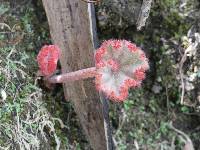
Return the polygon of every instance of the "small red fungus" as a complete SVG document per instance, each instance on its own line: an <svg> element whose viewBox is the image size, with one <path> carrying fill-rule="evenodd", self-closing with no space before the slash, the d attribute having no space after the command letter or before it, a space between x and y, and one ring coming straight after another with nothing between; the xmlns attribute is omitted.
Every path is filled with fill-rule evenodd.
<svg viewBox="0 0 200 150"><path fill-rule="evenodd" d="M58 46L54 45L46 45L42 47L37 57L37 61L40 69L40 71L44 76L48 76L52 75L55 71L57 66L57 62L59 58L60 54L60 50Z"/></svg>

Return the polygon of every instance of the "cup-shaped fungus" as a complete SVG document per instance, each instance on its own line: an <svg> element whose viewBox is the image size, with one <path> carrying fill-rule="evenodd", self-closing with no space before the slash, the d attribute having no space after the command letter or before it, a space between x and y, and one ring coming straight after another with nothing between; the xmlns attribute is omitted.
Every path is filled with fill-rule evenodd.
<svg viewBox="0 0 200 150"><path fill-rule="evenodd" d="M58 46L54 45L46 45L42 47L37 57L37 61L40 69L40 71L43 76L48 76L52 75L55 71L57 67L57 62L60 56L60 50Z"/></svg>
<svg viewBox="0 0 200 150"><path fill-rule="evenodd" d="M109 40L103 42L100 48L96 50L95 57L96 67L87 68L73 72L68 73L64 73L60 75L55 75L47 79L51 83L57 83L68 82L87 78L96 77L95 81L97 89L102 92L110 99L114 101L124 101L127 97L129 88L133 87L134 88L140 86L141 82L145 77L145 71L149 68L148 61L146 57L144 52L134 44L128 41L124 40ZM55 67L60 53L57 46L52 47L50 48L45 48L47 47L42 48L43 53L38 55L38 62L42 62L42 64L39 63L40 71L45 75L50 75L55 71ZM41 58L45 56L47 58L44 60ZM53 47L56 50L52 50Z"/></svg>
<svg viewBox="0 0 200 150"><path fill-rule="evenodd" d="M97 72L96 79L96 85L99 90L104 92L109 98L115 101L122 101L126 99L128 95L128 89L131 87L139 87L142 81L145 77L145 71L149 68L148 61L143 51L134 44L131 43L125 40L109 40L104 42L101 46L96 52L95 56Z"/></svg>

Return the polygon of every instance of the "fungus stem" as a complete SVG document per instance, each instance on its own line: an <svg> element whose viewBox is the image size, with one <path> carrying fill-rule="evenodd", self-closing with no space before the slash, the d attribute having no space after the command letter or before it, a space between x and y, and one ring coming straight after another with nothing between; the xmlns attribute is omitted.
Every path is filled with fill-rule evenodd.
<svg viewBox="0 0 200 150"><path fill-rule="evenodd" d="M92 68L88 68L80 70L74 72L64 73L60 75L55 75L53 76L48 78L47 80L51 83L62 83L75 81L89 78L95 77L96 73L96 67L90 67Z"/></svg>

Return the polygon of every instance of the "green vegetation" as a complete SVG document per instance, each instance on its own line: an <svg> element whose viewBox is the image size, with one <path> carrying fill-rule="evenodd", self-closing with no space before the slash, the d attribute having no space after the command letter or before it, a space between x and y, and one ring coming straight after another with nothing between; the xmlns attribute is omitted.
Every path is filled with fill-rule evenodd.
<svg viewBox="0 0 200 150"><path fill-rule="evenodd" d="M194 129L199 127L198 107L200 105L194 100L198 98L190 95L194 95L194 91L189 91L185 93L185 100L189 99L188 103L184 105L180 104L181 95L179 67L179 63L185 48L189 47L188 42L184 43L183 38L187 36L188 32L194 24L195 20L192 16L186 14L195 8L196 1L187 1L187 2L184 8L180 9L180 1L176 0L165 0L161 1L155 1L150 15L149 22L147 20L147 25L143 31L136 31L135 26L123 27L116 25L116 27L111 28L108 26L101 29L100 36L102 40L105 38L112 38L113 34L117 38L124 38L135 42L139 46L146 50L150 60L150 70L147 74L147 78L141 88L136 90L132 90L128 100L123 105L119 104L112 104L112 112L110 113L114 129L116 144L119 149L136 149L136 144L141 149L155 150L160 149L170 150L175 149L182 149L185 143L184 136L171 129L171 121L176 128L181 130L187 134L191 139L195 143L199 143L199 131ZM189 58L191 62L187 61L182 71L186 73L188 65L195 64L199 64L194 59ZM195 148L199 150L199 145L197 144ZM194 85L198 83L197 78L194 83ZM115 33L120 30L120 35Z"/></svg>
<svg viewBox="0 0 200 150"><path fill-rule="evenodd" d="M68 139L64 132L69 127L65 126L60 118L61 109L59 105L55 106L54 110L49 110L52 104L53 97L44 93L44 91L39 86L40 80L37 76L37 72L36 53L43 42L50 42L49 34L44 24L40 24L36 17L34 7L30 4L26 4L22 7L18 5L11 9L10 4L5 2L0 7L0 17L3 18L0 23L0 66L0 140L0 149L49 149L53 148L59 149L63 145L67 145L66 149L71 149L71 145L68 143ZM65 103L65 107L68 107L68 110L72 109L69 104ZM53 115L51 113L57 109L60 108L60 110ZM79 147L77 141L72 147ZM62 96L57 100L61 101ZM39 23L36 27L34 23Z"/></svg>

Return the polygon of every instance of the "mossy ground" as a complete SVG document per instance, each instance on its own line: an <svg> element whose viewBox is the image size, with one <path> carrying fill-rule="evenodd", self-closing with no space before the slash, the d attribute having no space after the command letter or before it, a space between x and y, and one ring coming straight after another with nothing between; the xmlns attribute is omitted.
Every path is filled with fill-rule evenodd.
<svg viewBox="0 0 200 150"><path fill-rule="evenodd" d="M199 110L199 104L197 98L194 93L198 88L198 77L192 83L196 85L194 89L185 93L184 100L190 102L186 102L184 106L180 104L181 96L181 92L179 68L180 62L184 52L183 43L183 37L188 37L188 32L192 26L195 26L196 18L191 15L184 15L191 11L197 9L198 5L198 1L188 1L183 9L180 9L181 2L177 0L164 0L162 1L155 1L145 28L138 32L135 25L121 26L121 24L125 24L126 20L121 19L122 23L116 22L113 25L113 20L106 20L106 24L102 27L102 25L100 26L99 31L100 39L103 40L113 38L119 39L117 38L133 41L139 46L146 51L150 62L150 68L145 81L140 89L134 89L130 91L129 99L124 104L112 104L111 113L115 136L114 136L119 149L136 149L135 145L138 145L140 149L146 149L150 150L161 149L182 149L184 145L183 136L171 129L171 122L178 129L187 134L193 141L196 149L200 148L198 143L200 142L199 138L200 132L198 129L200 123ZM183 70L184 74L189 70L189 66L194 66L195 63L199 69L198 54L196 54L197 60L195 61L193 57L187 58L191 61L187 61L184 65ZM117 17L116 13L111 15ZM113 27L109 28L111 24Z"/></svg>
<svg viewBox="0 0 200 150"><path fill-rule="evenodd" d="M171 121L175 127L188 135L191 139L196 149L200 149L200 132L199 130L200 118L198 114L199 110L199 104L196 99L194 90L197 89L197 85L193 91L186 92L185 97L194 105L181 105L180 102L181 93L178 67L181 57L180 49L183 50L182 45L183 44L182 37L187 36L188 31L195 22L195 18L180 15L195 8L191 2L198 3L195 1L187 2L187 7L183 10L179 10L179 0L164 0L162 1L155 1L146 27L141 31L136 31L135 25L129 25L124 28L115 26L111 27L99 28L99 35L101 40L112 38L123 38L134 42L146 51L150 61L150 69L146 79L141 88L130 91L129 100L119 104L113 103L110 104L110 115L113 127L114 141L118 149L136 149L136 145L142 149L146 149L150 150L161 149L169 150L174 149L182 149L184 145L184 136L177 133L170 126ZM61 86L57 85L51 89L45 88L40 80L36 80L37 64L35 59L38 51L42 45L51 43L46 17L40 1L19 1L17 3L4 1L0 6L0 83L1 87L0 110L0 149L4 147L14 148L23 147L26 149L38 148L55 149L57 145L61 142L60 149L89 149L88 141L86 141L76 115L70 102L64 100L63 92ZM184 73L187 73L188 66L195 63L198 67L198 62L189 57L190 61L185 64ZM198 77L194 82L198 83Z"/></svg>
<svg viewBox="0 0 200 150"><path fill-rule="evenodd" d="M11 2L3 1L0 6L0 76L0 88L1 92L0 99L0 149L76 149L80 149L80 143L84 148L84 142L88 145L84 138L79 138L83 135L79 124L70 102L63 101L64 99L61 86L52 87L54 90L45 88L37 74L38 66L37 68L36 56L41 46L45 44L51 43L51 41L48 29L48 24L42 8L41 2L37 3L30 1L9 1ZM40 7L42 10L39 14Z"/></svg>

